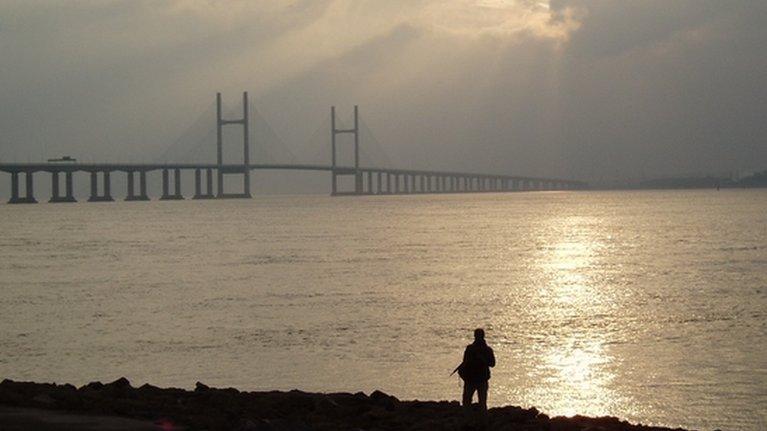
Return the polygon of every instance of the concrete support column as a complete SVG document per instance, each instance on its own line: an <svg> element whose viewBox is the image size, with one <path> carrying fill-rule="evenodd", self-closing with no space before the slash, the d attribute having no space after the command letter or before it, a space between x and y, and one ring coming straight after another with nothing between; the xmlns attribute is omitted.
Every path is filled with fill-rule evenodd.
<svg viewBox="0 0 767 431"><path fill-rule="evenodd" d="M106 170L103 174L103 181L104 197L103 195L104 200L109 200L109 201L113 200L111 196L111 189L110 172Z"/></svg>
<svg viewBox="0 0 767 431"><path fill-rule="evenodd" d="M34 197L33 180L33 174L31 171L27 171L26 174L26 200L30 203L35 203L36 201Z"/></svg>
<svg viewBox="0 0 767 431"><path fill-rule="evenodd" d="M11 175L11 198L9 202L10 203L17 203L19 199L19 191L18 176L18 172L12 172Z"/></svg>
<svg viewBox="0 0 767 431"><path fill-rule="evenodd" d="M404 174L403 176L404 186L404 193L408 193L410 192L409 187L409 176L408 174Z"/></svg>
<svg viewBox="0 0 767 431"><path fill-rule="evenodd" d="M127 174L127 196L126 200L134 200L135 198L134 185L134 172L132 171L128 171Z"/></svg>
<svg viewBox="0 0 767 431"><path fill-rule="evenodd" d="M373 194L373 172L368 170L367 175L367 193L369 194Z"/></svg>
<svg viewBox="0 0 767 431"><path fill-rule="evenodd" d="M251 192L251 185L250 176L251 172L249 166L246 166L243 175L243 191L244 197L250 198L252 197ZM180 188L181 181L180 178L180 172L177 180ZM179 190L177 194L179 198L183 198Z"/></svg>
<svg viewBox="0 0 767 431"><path fill-rule="evenodd" d="M161 199L167 199L169 195L169 174L167 169L163 169L162 172L162 194Z"/></svg>
<svg viewBox="0 0 767 431"><path fill-rule="evenodd" d="M97 172L94 171L90 173L90 196L89 201L96 201L98 197L97 176Z"/></svg>
<svg viewBox="0 0 767 431"><path fill-rule="evenodd" d="M362 172L358 171L355 174L355 194L359 194L358 195L363 193L363 181Z"/></svg>
<svg viewBox="0 0 767 431"><path fill-rule="evenodd" d="M65 173L65 182L66 200L69 202L75 202L75 199L73 195L73 172L69 171Z"/></svg>
<svg viewBox="0 0 767 431"><path fill-rule="evenodd" d="M181 189L181 172L179 168L174 169L174 176L175 198L179 199L182 198Z"/></svg>
<svg viewBox="0 0 767 431"><path fill-rule="evenodd" d="M221 168L217 168L217 197L219 198L223 198L224 196L224 182L223 180L224 176ZM335 175L334 173L333 179L334 185L335 183ZM166 175L165 172L164 175ZM334 189L335 191L335 186Z"/></svg>
<svg viewBox="0 0 767 431"><path fill-rule="evenodd" d="M140 171L139 179L140 185L140 199L143 200L149 200L149 198L147 194L146 179L146 171Z"/></svg>
<svg viewBox="0 0 767 431"><path fill-rule="evenodd" d="M208 168L206 174L206 179L207 185L206 190L207 188L207 194L206 192L207 197L212 198L213 196L213 170L210 168Z"/></svg>
<svg viewBox="0 0 767 431"><path fill-rule="evenodd" d="M193 199L200 199L201 195L202 195L201 190L201 170L199 169L195 169L194 172L195 176L194 178L195 190L194 194Z"/></svg>
<svg viewBox="0 0 767 431"><path fill-rule="evenodd" d="M50 202L54 202L58 201L60 197L59 194L59 172L53 172L51 173L52 185L51 189L52 191L52 196L50 200Z"/></svg>
<svg viewBox="0 0 767 431"><path fill-rule="evenodd" d="M377 192L378 194L382 194L382 174L383 173L379 172L377 174Z"/></svg>

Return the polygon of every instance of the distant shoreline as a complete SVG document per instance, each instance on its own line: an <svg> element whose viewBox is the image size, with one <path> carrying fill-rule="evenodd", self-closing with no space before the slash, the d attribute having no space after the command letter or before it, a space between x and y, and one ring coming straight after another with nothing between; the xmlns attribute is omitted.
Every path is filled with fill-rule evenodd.
<svg viewBox="0 0 767 431"><path fill-rule="evenodd" d="M0 386L0 429L42 428L39 421L44 416L51 416L53 421L71 416L67 422L83 423L81 428L66 428L72 430L96 430L99 423L139 420L151 428L171 430L294 430L438 430L477 429L465 426L464 412L457 401L403 401L379 391L367 395L363 393L310 393L299 391L242 392L233 388L215 389L198 382L194 391L171 388L163 389L146 384L138 388L132 387L126 378L107 384L94 382L78 388L67 384L61 385L3 380ZM534 408L527 409L513 406L490 408L488 415L488 430L502 429L512 431L574 430L629 431L667 431L671 428L634 425L613 417L595 418L576 416L571 418L557 417L552 418ZM87 425L82 417L94 419ZM40 411L41 418L34 417Z"/></svg>

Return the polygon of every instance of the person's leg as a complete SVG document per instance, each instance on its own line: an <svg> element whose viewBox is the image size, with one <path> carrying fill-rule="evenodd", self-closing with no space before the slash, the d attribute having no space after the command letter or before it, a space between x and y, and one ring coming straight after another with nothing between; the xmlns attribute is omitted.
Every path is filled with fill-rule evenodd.
<svg viewBox="0 0 767 431"><path fill-rule="evenodd" d="M487 409L488 383L488 381L485 381L478 384L476 389L478 394L478 399L479 407L481 411L486 411Z"/></svg>
<svg viewBox="0 0 767 431"><path fill-rule="evenodd" d="M486 428L488 425L487 405L488 387L488 381L483 381L485 382L478 383L476 389L478 394L479 414L480 422L481 427Z"/></svg>
<svg viewBox="0 0 767 431"><path fill-rule="evenodd" d="M470 408L475 388L473 384L467 381L464 382L462 401L462 406L466 408Z"/></svg>
<svg viewBox="0 0 767 431"><path fill-rule="evenodd" d="M464 384L463 396L462 401L464 421L464 425L466 426L470 425L473 421L472 401L473 395L476 389L474 382L465 381Z"/></svg>

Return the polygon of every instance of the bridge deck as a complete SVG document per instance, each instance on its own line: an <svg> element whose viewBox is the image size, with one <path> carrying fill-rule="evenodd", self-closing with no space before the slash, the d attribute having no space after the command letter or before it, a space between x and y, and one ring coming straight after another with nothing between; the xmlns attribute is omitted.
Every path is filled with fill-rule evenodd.
<svg viewBox="0 0 767 431"><path fill-rule="evenodd" d="M197 169L220 169L228 173L238 173L247 170L298 170L335 172L339 174L353 174L358 171L360 172L387 173L397 175L421 175L508 179L518 181L544 181L583 185L583 182L573 180L552 178L452 171L439 171L392 168L361 167L357 170L353 167L347 166L337 166L309 164L251 164L247 166L239 164L224 164L220 166L214 163L88 163L43 162L39 163L0 163L0 172L12 173L17 172L115 172L133 172L180 169L184 170Z"/></svg>

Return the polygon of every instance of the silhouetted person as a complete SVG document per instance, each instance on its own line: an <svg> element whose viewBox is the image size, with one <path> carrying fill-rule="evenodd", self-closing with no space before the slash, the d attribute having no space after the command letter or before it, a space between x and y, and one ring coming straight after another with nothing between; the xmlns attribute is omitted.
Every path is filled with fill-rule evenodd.
<svg viewBox="0 0 767 431"><path fill-rule="evenodd" d="M476 390L477 393L479 406L483 415L487 409L488 382L490 378L490 367L495 367L495 359L493 349L487 345L485 338L485 334L483 329L479 328L474 330L474 342L466 347L463 358L463 362L459 365L458 370L459 375L464 381L462 404L468 413L470 411L473 395Z"/></svg>

